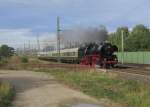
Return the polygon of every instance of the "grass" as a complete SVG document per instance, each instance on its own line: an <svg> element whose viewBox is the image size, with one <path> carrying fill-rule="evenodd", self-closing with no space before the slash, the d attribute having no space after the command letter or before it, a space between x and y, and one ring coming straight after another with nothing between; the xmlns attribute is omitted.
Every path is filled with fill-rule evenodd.
<svg viewBox="0 0 150 107"><path fill-rule="evenodd" d="M0 83L0 107L10 107L12 101L14 96L14 92L12 88L9 83Z"/></svg>
<svg viewBox="0 0 150 107"><path fill-rule="evenodd" d="M85 93L98 99L105 98L103 99L108 99L115 103L119 104L119 107L150 107L150 86L147 84L143 84L139 82L131 80L123 80L116 76L117 75L109 74L105 74L94 72L77 72L65 70L53 69L55 70L39 70L43 72L47 72L53 75L61 82L66 84L71 87L79 90Z"/></svg>

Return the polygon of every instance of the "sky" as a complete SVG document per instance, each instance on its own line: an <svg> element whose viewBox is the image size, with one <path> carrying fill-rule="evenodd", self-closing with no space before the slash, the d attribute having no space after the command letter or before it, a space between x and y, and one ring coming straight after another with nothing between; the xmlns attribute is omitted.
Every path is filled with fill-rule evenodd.
<svg viewBox="0 0 150 107"><path fill-rule="evenodd" d="M56 29L56 19L58 15L60 18L61 26L61 30L71 29L72 28L80 26L81 27L97 27L101 25L107 26L106 27L109 32L111 32L115 31L118 27L123 26L127 26L131 28L138 24L143 24L149 27L150 17L149 6L150 8L150 1L148 0L0 0L0 44L7 44L16 47L22 47L24 43L25 44L28 44L30 41L32 44L36 44L36 36L38 35L40 39L40 41L45 41L49 42L57 40L56 39L55 35Z"/></svg>

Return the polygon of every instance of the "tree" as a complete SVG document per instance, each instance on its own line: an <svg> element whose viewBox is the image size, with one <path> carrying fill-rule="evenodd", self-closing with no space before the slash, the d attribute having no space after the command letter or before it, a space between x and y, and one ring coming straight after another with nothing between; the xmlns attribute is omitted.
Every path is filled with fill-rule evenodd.
<svg viewBox="0 0 150 107"><path fill-rule="evenodd" d="M110 41L112 44L116 45L120 51L121 50L121 38L122 36L121 35L122 35L122 31L124 35L124 40L126 40L128 37L129 36L129 30L128 30L128 27L119 27L115 33L112 33L109 35L109 37L108 37L108 41ZM126 45L125 45L125 51L127 49ZM126 44L126 43L125 44Z"/></svg>
<svg viewBox="0 0 150 107"><path fill-rule="evenodd" d="M124 39L124 43L125 51L149 51L150 49L150 29L145 26L141 24L136 26L135 26L132 31L129 32L128 28L126 27L119 27L116 32L110 34L109 38L108 40L113 44L118 45L116 46L120 49L118 50L121 50L121 33L123 30Z"/></svg>
<svg viewBox="0 0 150 107"><path fill-rule="evenodd" d="M131 51L143 51L150 50L150 30L145 26L141 24L136 26L135 26L131 32L129 37L127 41L128 50Z"/></svg>
<svg viewBox="0 0 150 107"><path fill-rule="evenodd" d="M0 57L3 58L8 58L14 55L14 48L10 47L6 45L2 45L0 48Z"/></svg>

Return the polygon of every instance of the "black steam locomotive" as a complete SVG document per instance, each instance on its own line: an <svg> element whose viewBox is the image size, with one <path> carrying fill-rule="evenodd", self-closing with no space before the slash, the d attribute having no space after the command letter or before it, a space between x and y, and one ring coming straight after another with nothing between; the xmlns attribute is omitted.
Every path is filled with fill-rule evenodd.
<svg viewBox="0 0 150 107"><path fill-rule="evenodd" d="M79 48L78 53L79 51L78 55L79 53L80 64L85 65L89 65L94 67L95 66L99 66L103 68L107 68L114 67L114 64L115 66L118 62L117 56L114 53L118 51L118 50L117 46L113 45L109 43L102 43L100 44L93 43L89 44Z"/></svg>

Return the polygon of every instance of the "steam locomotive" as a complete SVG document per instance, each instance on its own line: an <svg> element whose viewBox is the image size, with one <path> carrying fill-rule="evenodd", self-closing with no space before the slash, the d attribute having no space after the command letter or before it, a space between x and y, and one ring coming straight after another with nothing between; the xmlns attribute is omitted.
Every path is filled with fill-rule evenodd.
<svg viewBox="0 0 150 107"><path fill-rule="evenodd" d="M114 67L118 62L117 56L114 53L118 51L118 50L117 46L113 45L109 43L103 43L99 44L95 43L89 43L91 44L86 44L83 46L82 46L79 48L64 49L60 51L60 55L59 60L64 63L78 63L82 65L88 65L92 67L96 67L96 66L104 68L107 68ZM38 55L40 59L50 60L53 61L57 61L58 57L58 52L56 51L52 51L48 52L39 52Z"/></svg>
<svg viewBox="0 0 150 107"><path fill-rule="evenodd" d="M107 68L114 67L118 62L117 56L114 53L118 51L118 50L117 46L113 45L109 43L102 43L100 44L92 43L90 44L89 44L85 46L79 48L79 54L81 61L80 59L80 64L85 65L89 65L94 67L95 66L99 66L105 68Z"/></svg>

